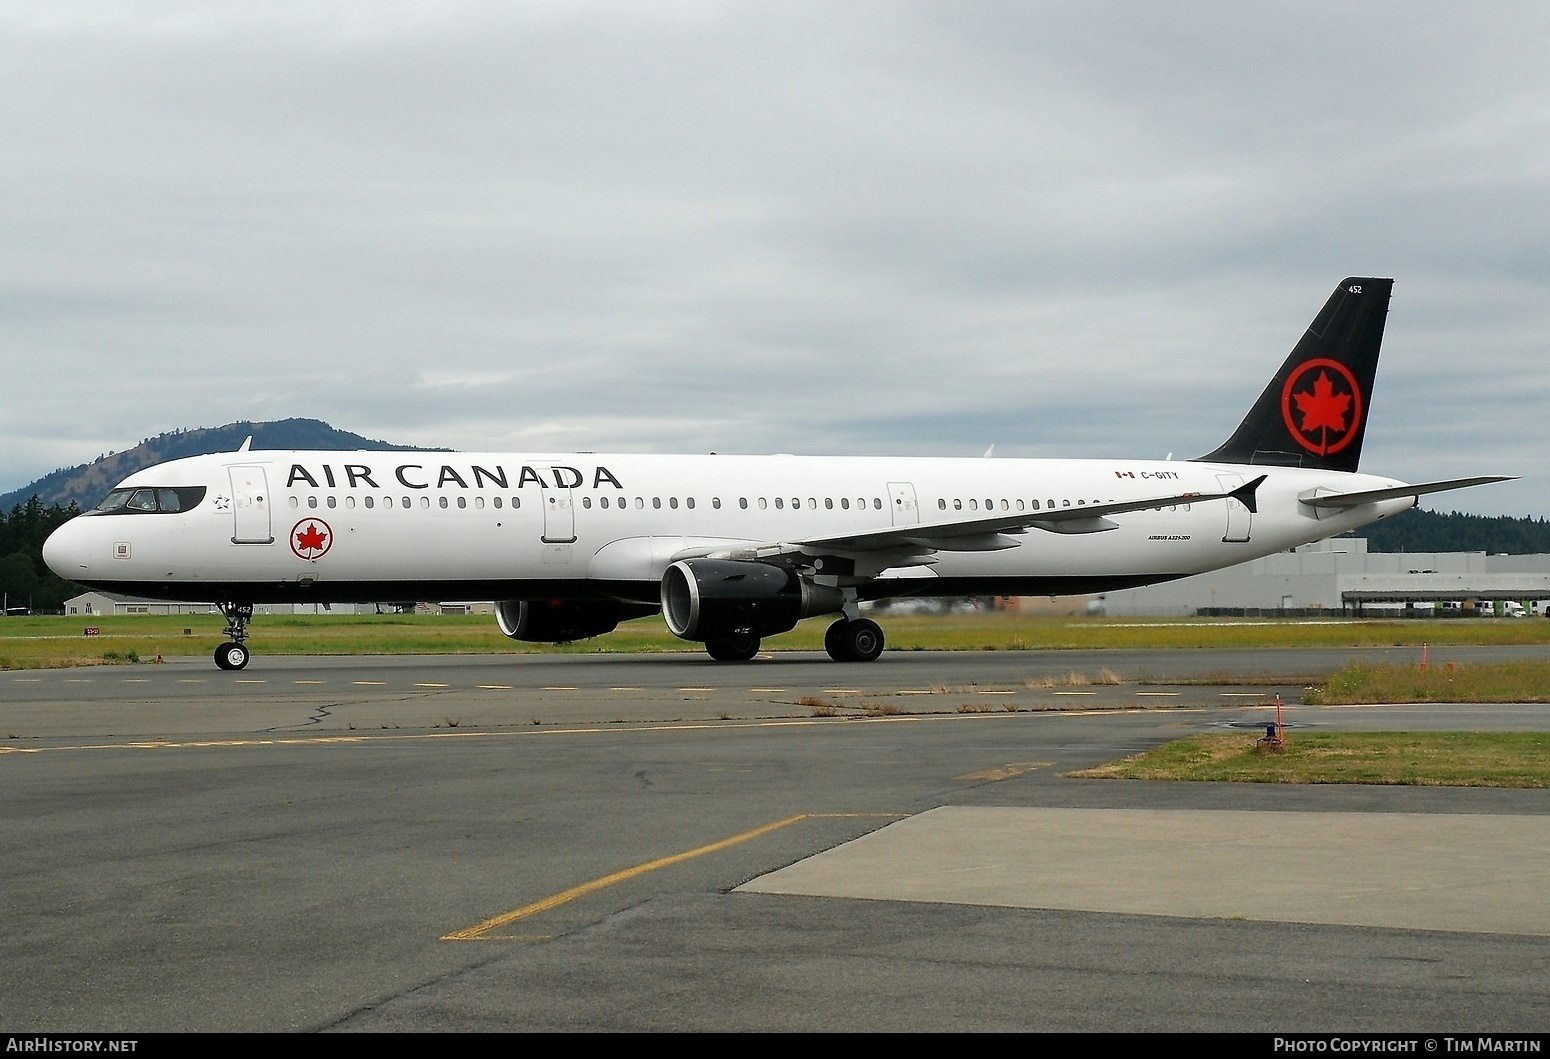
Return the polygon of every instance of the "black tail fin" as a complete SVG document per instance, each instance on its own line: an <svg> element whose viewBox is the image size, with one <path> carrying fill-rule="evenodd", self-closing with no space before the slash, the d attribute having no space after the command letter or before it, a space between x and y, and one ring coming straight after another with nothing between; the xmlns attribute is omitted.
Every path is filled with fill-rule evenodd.
<svg viewBox="0 0 1550 1059"><path fill-rule="evenodd" d="M1233 435L1219 448L1197 460L1207 462L1310 467L1351 472L1357 470L1393 279L1349 278L1342 281Z"/></svg>

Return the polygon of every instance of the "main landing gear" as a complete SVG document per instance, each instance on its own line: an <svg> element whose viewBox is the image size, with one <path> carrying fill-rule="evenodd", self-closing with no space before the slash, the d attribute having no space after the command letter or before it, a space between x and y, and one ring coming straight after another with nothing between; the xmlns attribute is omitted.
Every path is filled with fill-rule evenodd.
<svg viewBox="0 0 1550 1059"><path fill-rule="evenodd" d="M855 661L870 662L879 657L884 648L884 634L879 625L870 619L860 618L852 620L842 617L830 625L825 635L825 649L834 661Z"/></svg>
<svg viewBox="0 0 1550 1059"><path fill-rule="evenodd" d="M223 670L243 670L250 660L250 651L245 645L247 634L247 624L253 615L253 604L220 604L221 610L228 622L224 633L229 639L216 648L214 658L217 667Z"/></svg>

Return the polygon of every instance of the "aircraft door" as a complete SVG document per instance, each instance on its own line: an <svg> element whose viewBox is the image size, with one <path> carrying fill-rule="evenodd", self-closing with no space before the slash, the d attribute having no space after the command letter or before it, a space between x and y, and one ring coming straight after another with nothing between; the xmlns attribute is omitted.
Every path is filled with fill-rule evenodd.
<svg viewBox="0 0 1550 1059"><path fill-rule="evenodd" d="M247 465L228 467L232 498L232 507L234 519L233 544L271 544L274 540L271 525L271 499L267 485L267 477L263 466Z"/></svg>
<svg viewBox="0 0 1550 1059"><path fill-rule="evenodd" d="M1252 514L1245 505L1236 499L1228 498L1225 502L1227 507L1226 522L1226 531L1222 539L1224 543L1241 543L1250 541ZM1217 475L1221 491L1229 492L1244 485L1243 475L1229 474Z"/></svg>
<svg viewBox="0 0 1550 1059"><path fill-rule="evenodd" d="M543 543L572 543L576 541L574 513L574 503L571 488L543 488L542 495L544 510L544 527L542 539Z"/></svg>
<svg viewBox="0 0 1550 1059"><path fill-rule="evenodd" d="M888 483L892 522L894 526L919 524L920 520L915 491L912 483L895 483Z"/></svg>

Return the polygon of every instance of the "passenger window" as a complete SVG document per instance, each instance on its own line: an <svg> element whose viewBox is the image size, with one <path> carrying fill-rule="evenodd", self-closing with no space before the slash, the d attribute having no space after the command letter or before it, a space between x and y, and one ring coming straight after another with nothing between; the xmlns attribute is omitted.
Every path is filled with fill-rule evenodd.
<svg viewBox="0 0 1550 1059"><path fill-rule="evenodd" d="M352 496L347 496L345 499L345 506L347 509L351 509L355 508L356 504L355 498Z"/></svg>
<svg viewBox="0 0 1550 1059"><path fill-rule="evenodd" d="M295 496L291 496L289 499L289 505L292 509L299 507L299 499Z"/></svg>
<svg viewBox="0 0 1550 1059"><path fill-rule="evenodd" d="M638 510L644 508L644 499L641 497L635 497L635 506Z"/></svg>
<svg viewBox="0 0 1550 1059"><path fill-rule="evenodd" d="M308 496L308 507L312 509L318 508L316 496Z"/></svg>
<svg viewBox="0 0 1550 1059"><path fill-rule="evenodd" d="M719 510L721 507L721 502L719 498L713 498L712 502L713 508Z"/></svg>
<svg viewBox="0 0 1550 1059"><path fill-rule="evenodd" d="M841 505L842 509L846 510L850 510L850 502L848 498L841 497Z"/></svg>
<svg viewBox="0 0 1550 1059"><path fill-rule="evenodd" d="M467 505L467 498L463 496L459 496L457 499L457 506L461 509L466 509Z"/></svg>
<svg viewBox="0 0 1550 1059"><path fill-rule="evenodd" d="M485 506L485 499L481 496L475 498L475 505L476 509L483 509Z"/></svg>
<svg viewBox="0 0 1550 1059"><path fill-rule="evenodd" d="M438 498L439 505L442 509L446 509L448 506L448 500L446 496L442 496Z"/></svg>
<svg viewBox="0 0 1550 1059"><path fill-rule="evenodd" d="M775 505L776 509L780 510L784 510L784 500L780 497L775 497Z"/></svg>
<svg viewBox="0 0 1550 1059"><path fill-rule="evenodd" d="M326 505L331 509L337 507L337 501L335 496L331 495L326 498Z"/></svg>
<svg viewBox="0 0 1550 1059"><path fill-rule="evenodd" d="M767 509L768 505L767 500L761 497L758 501L758 505L761 510Z"/></svg>
<svg viewBox="0 0 1550 1059"><path fill-rule="evenodd" d="M744 498L739 498L739 505L741 509L748 509L748 501L746 497L742 497Z"/></svg>
<svg viewBox="0 0 1550 1059"><path fill-rule="evenodd" d="M1016 503L1016 507L1018 511L1024 511L1024 502L1022 499L1018 499Z"/></svg>
<svg viewBox="0 0 1550 1059"><path fill-rule="evenodd" d="M970 499L969 504L970 510L978 510L978 502L974 499Z"/></svg>
<svg viewBox="0 0 1550 1059"><path fill-rule="evenodd" d="M585 509L590 509L592 505L591 497L583 497L582 502L582 507Z"/></svg>
<svg viewBox="0 0 1550 1059"><path fill-rule="evenodd" d="M792 510L800 509L801 505L800 498L792 498L791 502L791 506Z"/></svg>
<svg viewBox="0 0 1550 1059"><path fill-rule="evenodd" d="M678 507L678 499L675 497L671 497L669 500L669 508L676 510Z"/></svg>
<svg viewBox="0 0 1550 1059"><path fill-rule="evenodd" d="M654 509L661 509L661 499L658 497L652 497L652 504Z"/></svg>
<svg viewBox="0 0 1550 1059"><path fill-rule="evenodd" d="M503 504L502 498L498 496L492 498L492 504L495 509L501 509Z"/></svg>
<svg viewBox="0 0 1550 1059"><path fill-rule="evenodd" d="M874 509L880 510L883 506L882 502L880 498L873 498L873 505Z"/></svg>
<svg viewBox="0 0 1550 1059"><path fill-rule="evenodd" d="M372 509L374 506L374 498L368 495L369 496L364 497L364 506L368 509Z"/></svg>
<svg viewBox="0 0 1550 1059"><path fill-rule="evenodd" d="M690 497L685 500L686 507L691 510L695 508L695 503L694 498ZM719 506L719 500L716 505Z"/></svg>
<svg viewBox="0 0 1550 1059"><path fill-rule="evenodd" d="M963 506L962 498L958 499L954 499L953 506L955 510L961 510Z"/></svg>
<svg viewBox="0 0 1550 1059"><path fill-rule="evenodd" d="M939 499L938 503L939 509L945 511L947 507L945 499Z"/></svg>
<svg viewBox="0 0 1550 1059"><path fill-rule="evenodd" d="M424 509L429 509L430 505L430 497L421 495L420 500L420 506ZM446 501L443 497L443 503Z"/></svg>

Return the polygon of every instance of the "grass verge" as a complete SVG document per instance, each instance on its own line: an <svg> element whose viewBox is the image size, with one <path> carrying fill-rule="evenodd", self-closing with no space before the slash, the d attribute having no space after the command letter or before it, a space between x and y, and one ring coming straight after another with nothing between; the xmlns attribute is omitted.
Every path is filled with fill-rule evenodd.
<svg viewBox="0 0 1550 1059"><path fill-rule="evenodd" d="M1303 694L1304 702L1320 705L1364 703L1435 702L1550 702L1550 661L1520 660L1510 662L1479 665L1439 666L1422 670L1417 666L1349 664L1322 684L1310 689Z"/></svg>
<svg viewBox="0 0 1550 1059"><path fill-rule="evenodd" d="M1550 733L1311 733L1292 731L1280 753L1261 752L1256 737L1239 734L1208 735L1178 740L1119 762L1070 774L1079 778L1117 778L1165 780L1325 784L1336 783L1398 785L1541 788L1550 786Z"/></svg>
<svg viewBox="0 0 1550 1059"><path fill-rule="evenodd" d="M1550 644L1550 620L1381 621L1234 619L1150 620L1028 616L1004 612L943 615L893 615L879 609L873 616L884 626L890 650L1010 651L1097 648L1136 649L1159 648L1198 649L1341 646L1409 646L1459 644ZM490 615L299 615L257 617L249 644L258 655L699 652L701 647L672 637L659 616L627 622L608 635L566 645L524 644L502 637ZM122 662L135 653L141 658L210 655L221 640L222 618L205 615L134 615L0 618L0 668L31 668ZM832 617L805 620L789 633L766 639L765 650L821 650L823 634Z"/></svg>

